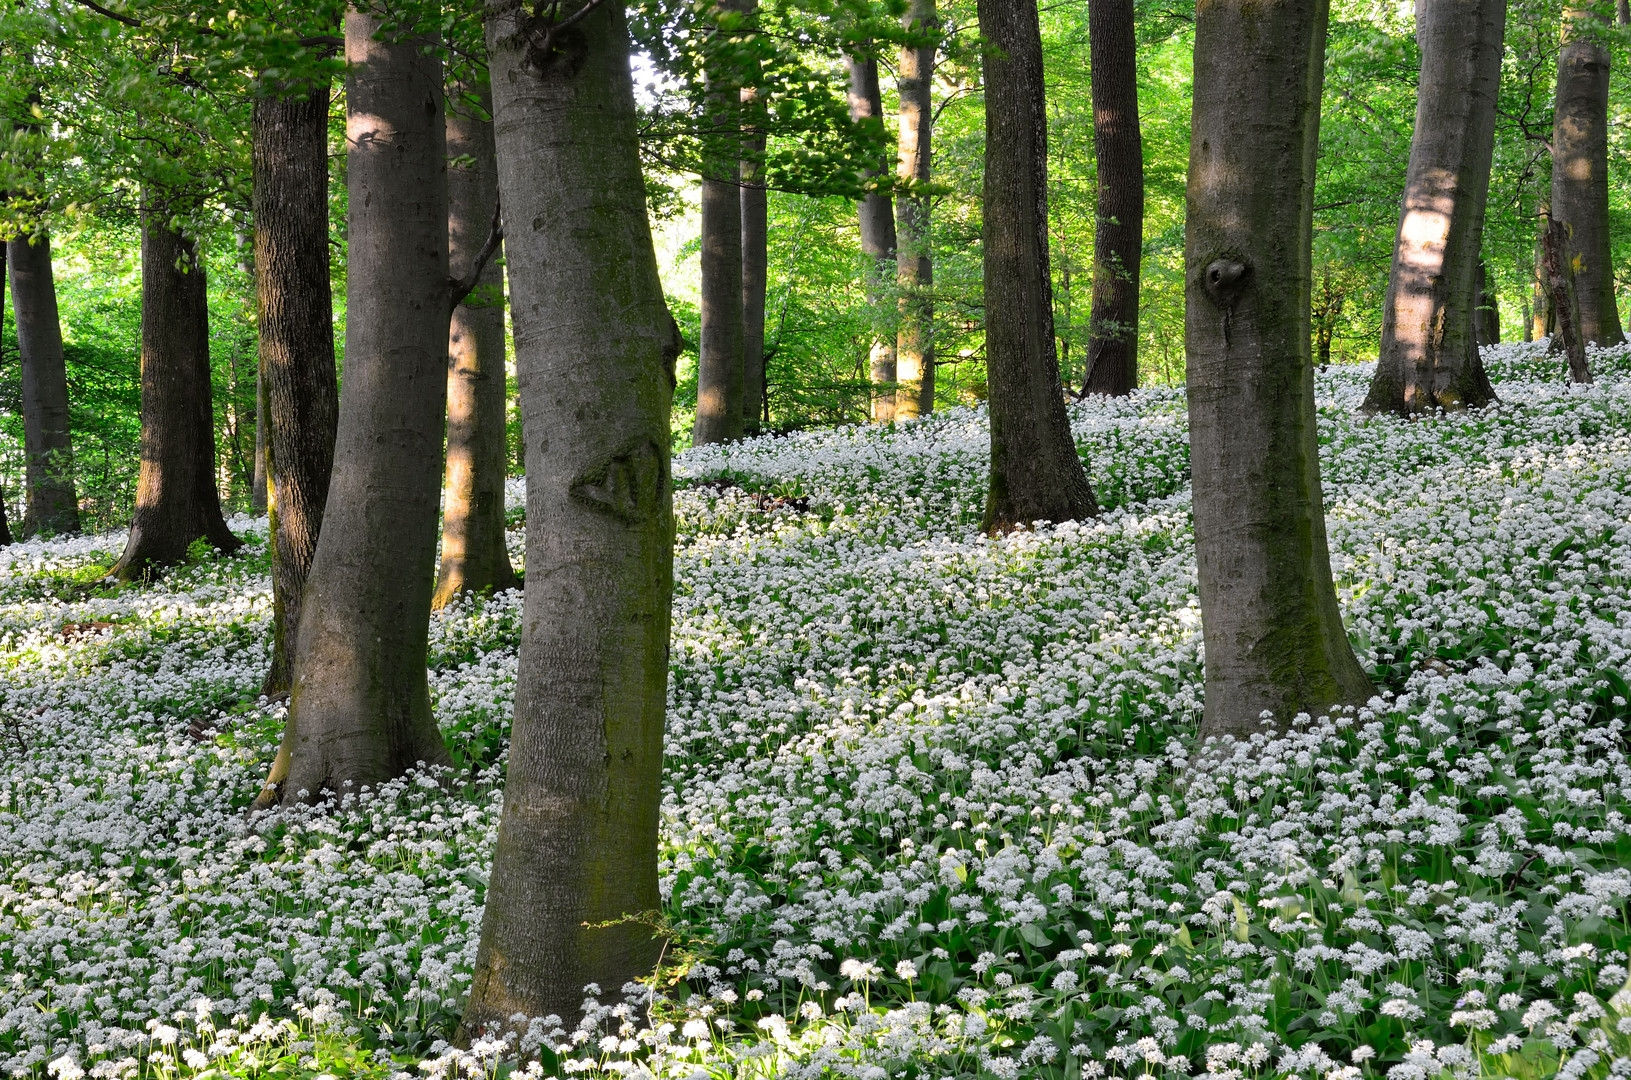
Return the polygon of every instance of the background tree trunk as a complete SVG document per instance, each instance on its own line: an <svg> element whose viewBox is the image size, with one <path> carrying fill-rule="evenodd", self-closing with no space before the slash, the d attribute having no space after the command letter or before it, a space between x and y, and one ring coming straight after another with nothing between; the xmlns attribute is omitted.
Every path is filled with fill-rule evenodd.
<svg viewBox="0 0 1631 1080"><path fill-rule="evenodd" d="M744 432L757 434L769 418L766 398L765 315L768 269L768 209L764 173L764 157L766 149L766 120L756 85L742 89L743 122L747 131L742 144L740 207L741 217L744 381L743 404ZM757 12L758 0L745 0L745 9L750 15Z"/></svg>
<svg viewBox="0 0 1631 1080"><path fill-rule="evenodd" d="M1373 689L1346 639L1331 578L1319 476L1309 325L1313 186L1328 0L1215 0L1197 9L1192 130L1186 208L1186 349L1196 552L1205 648L1205 708L1200 737L1247 737L1261 730L1260 714L1270 709L1283 725L1299 712L1367 701Z"/></svg>
<svg viewBox="0 0 1631 1080"><path fill-rule="evenodd" d="M930 199L923 189L931 180L932 154L932 86L937 46L932 39L926 45L901 47L897 68L899 105L897 175L908 187L896 200L896 265L900 321L896 341L896 371L895 418L906 419L932 413L934 401L934 355ZM934 0L911 0L903 20L906 29L925 35L938 35L940 25Z"/></svg>
<svg viewBox="0 0 1631 1080"><path fill-rule="evenodd" d="M1561 221L1549 220L1543 241L1543 262L1551 309L1555 314L1556 326L1550 351L1563 353L1567 361L1571 382L1587 383L1594 382L1586 354L1586 341L1582 332L1579 298L1569 248L1567 227Z"/></svg>
<svg viewBox="0 0 1631 1080"><path fill-rule="evenodd" d="M10 527L5 502L7 493L0 486L0 547L8 546L14 542ZM5 285L6 273L0 273L0 338L3 338L5 303ZM0 259L9 260L4 250L4 245L0 245Z"/></svg>
<svg viewBox="0 0 1631 1080"><path fill-rule="evenodd" d="M49 237L43 230L37 237L16 236L7 242L7 258L21 365L27 502L22 532L28 536L42 531L56 535L78 533L80 525L75 489L66 372Z"/></svg>
<svg viewBox="0 0 1631 1080"><path fill-rule="evenodd" d="M1551 214L1568 228L1570 258L1577 260L1574 276L1580 312L1580 331L1588 344L1611 346L1626 342L1616 304L1608 212L1608 104L1610 84L1610 53L1600 40L1601 26L1591 8L1565 5L1563 43L1559 55L1554 121Z"/></svg>
<svg viewBox="0 0 1631 1080"><path fill-rule="evenodd" d="M1077 520L1097 513L1096 503L1073 440L1065 408L1055 341L1047 233L1046 134L1042 54L1036 0L979 0L979 30L989 44L985 56L984 294L991 445L990 481L983 526L988 533L1026 526L1033 522Z"/></svg>
<svg viewBox="0 0 1631 1080"><path fill-rule="evenodd" d="M267 460L269 443L267 438L269 423L264 372L258 363L256 377L256 422L251 500L251 514L258 515L268 512L268 493L269 473Z"/></svg>
<svg viewBox="0 0 1631 1080"><path fill-rule="evenodd" d="M1478 302L1476 279L1493 151L1495 115L1507 0L1418 0L1416 33L1423 57L1408 176L1385 301L1379 360L1364 408L1406 415L1439 409L1481 407L1496 398L1477 351L1473 314Z"/></svg>
<svg viewBox="0 0 1631 1080"><path fill-rule="evenodd" d="M486 262L475 289L452 313L448 351L448 417L441 563L432 607L439 610L461 592L495 592L514 588L520 583L508 559L505 529L506 389L503 269L495 259ZM491 121L491 91L484 81L456 87L457 97L446 117L447 154L450 159L467 158L472 162L449 172L448 244L451 274L464 280L490 236L498 203L497 170Z"/></svg>
<svg viewBox="0 0 1631 1080"><path fill-rule="evenodd" d="M1486 263L1481 258L1476 266L1475 293L1477 301L1474 318L1475 339L1479 347L1501 343L1500 320L1497 295L1489 277Z"/></svg>
<svg viewBox="0 0 1631 1080"><path fill-rule="evenodd" d="M1133 0L1089 0L1092 102L1098 178L1092 308L1084 393L1126 395L1137 385L1138 314L1144 193L1143 154L1138 115L1136 50Z"/></svg>
<svg viewBox="0 0 1631 1080"><path fill-rule="evenodd" d="M658 908L657 839L672 581L672 521L668 419L677 333L665 306L646 214L623 7L602 3L564 35L557 52L534 60L517 46L516 7L490 6L486 25L496 105L501 190L508 220L532 224L508 236L517 357L527 444L527 584L511 755L471 994L458 1038L467 1041L489 1025L508 1027L511 1015L577 1017L586 983L598 983L604 1000L616 998L627 981L652 972L659 950L647 923L618 920Z"/></svg>
<svg viewBox="0 0 1631 1080"><path fill-rule="evenodd" d="M858 204L859 240L864 263L864 282L869 308L875 317L884 308L888 282L895 270L896 240L893 201L889 194L870 192ZM876 327L869 349L869 380L873 387L870 415L874 422L890 422L895 417L896 336ZM882 103L876 58L847 55L850 118L854 123L882 129ZM886 171L881 161L862 170L863 184L874 184Z"/></svg>

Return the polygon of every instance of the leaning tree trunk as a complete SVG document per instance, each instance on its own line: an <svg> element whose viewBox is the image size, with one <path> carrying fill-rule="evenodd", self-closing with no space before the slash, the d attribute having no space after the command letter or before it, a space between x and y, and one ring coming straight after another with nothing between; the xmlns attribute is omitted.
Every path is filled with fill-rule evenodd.
<svg viewBox="0 0 1631 1080"><path fill-rule="evenodd" d="M1610 86L1610 53L1601 40L1602 26L1591 8L1565 5L1563 45L1559 54L1554 117L1551 214L1566 227L1580 316L1579 329L1586 343L1608 347L1626 342L1616 304L1608 210L1608 105Z"/></svg>
<svg viewBox="0 0 1631 1080"><path fill-rule="evenodd" d="M184 561L192 544L201 538L222 552L233 552L243 543L227 529L215 484L215 446L211 384L207 295L204 270L195 243L169 228L170 208L150 203L141 213L142 308L141 329L141 457L134 514L126 546L109 576L125 580L148 577L158 569Z"/></svg>
<svg viewBox="0 0 1631 1080"><path fill-rule="evenodd" d="M514 588L520 583L509 561L505 532L506 413L505 330L502 267L495 261L487 261L474 289L452 313L448 350L448 415L441 565L432 604L439 610L461 593L496 592ZM448 158L466 163L448 173L448 244L451 272L458 279L466 278L493 231L498 203L498 183L490 112L491 91L484 81L458 87L459 100L446 114Z"/></svg>
<svg viewBox="0 0 1631 1080"><path fill-rule="evenodd" d="M984 303L991 448L989 489L983 527L993 533L1044 521L1076 520L1097 514L1096 503L1074 443L1065 407L1055 342L1047 231L1046 180L1046 123L1041 42L1036 0L979 0L979 27L988 44L985 59Z"/></svg>
<svg viewBox="0 0 1631 1080"><path fill-rule="evenodd" d="M1571 381L1577 383L1590 383L1594 381L1586 354L1586 341L1581 331L1581 312L1573 264L1570 258L1567 228L1562 222L1549 218L1542 242L1542 265L1547 287L1550 308L1554 312L1556 325L1550 351L1563 353L1566 358Z"/></svg>
<svg viewBox="0 0 1631 1080"><path fill-rule="evenodd" d="M1138 117L1136 52L1133 0L1089 0L1091 66L1090 71L1098 181L1092 306L1084 393L1126 395L1137 385L1137 330L1141 258L1144 187L1142 143Z"/></svg>
<svg viewBox="0 0 1631 1080"><path fill-rule="evenodd" d="M902 45L897 66L899 108L897 176L906 187L896 200L896 269L899 291L899 323L895 351L895 417L904 420L933 412L934 390L933 316L930 201L926 188L931 178L932 88L939 22L934 0L912 0L902 20L907 31L928 37L924 43Z"/></svg>
<svg viewBox="0 0 1631 1080"><path fill-rule="evenodd" d="M501 190L508 220L533 224L508 238L517 356L527 443L527 586L508 776L470 995L459 1038L466 1041L490 1026L510 1027L512 1015L577 1017L589 982L614 999L629 980L652 972L660 950L645 916L659 908L657 837L672 579L672 531L668 415L678 337L665 306L646 215L623 6L600 3L544 56L517 43L521 6L490 6L486 28L495 94Z"/></svg>
<svg viewBox="0 0 1631 1080"><path fill-rule="evenodd" d="M308 86L278 88L282 95L256 98L252 116L254 259L259 315L258 412L270 485L262 477L257 490L273 489L268 503L273 593L273 656L263 689L270 697L290 691L304 593L321 528L331 478L338 417L338 400L328 246L328 80Z"/></svg>
<svg viewBox="0 0 1631 1080"><path fill-rule="evenodd" d="M19 235L6 243L21 365L27 502L23 526L25 536L43 531L59 535L79 532L80 524L74 483L67 383L49 237L43 230L35 240Z"/></svg>
<svg viewBox="0 0 1631 1080"><path fill-rule="evenodd" d="M1481 407L1496 398L1478 353L1473 315L1478 303L1477 274L1494 142L1495 111L1503 46L1506 0L1417 0L1417 32L1422 54L1420 85L1408 175L1384 307L1379 361L1363 408L1407 415L1436 410Z"/></svg>
<svg viewBox="0 0 1631 1080"><path fill-rule="evenodd" d="M450 761L431 711L426 670L447 380L446 351L451 297L447 253L447 187L441 68L425 38L386 31L381 17L352 9L346 15L349 274L345 366L331 483L302 605L281 776L275 767L262 801L275 791L285 804L392 779L420 763L444 764Z"/></svg>
<svg viewBox="0 0 1631 1080"><path fill-rule="evenodd" d="M1332 582L1321 495L1310 345L1312 199L1328 0L1216 0L1198 8L1186 222L1186 345L1194 525L1205 654L1205 709L1200 736L1245 738L1262 730L1265 710L1284 724L1297 714L1367 701L1373 690L1345 635Z"/></svg>
<svg viewBox="0 0 1631 1080"><path fill-rule="evenodd" d="M896 256L896 239L893 203L890 195L869 190L858 204L858 226L867 304L874 318L883 310L888 291L887 280L893 275ZM869 380L873 386L871 416L875 422L890 422L895 416L897 362L894 335L876 327L869 348ZM849 109L852 122L881 130L882 108L877 59L848 55ZM864 186L873 187L885 171L882 161L865 167L860 177Z"/></svg>

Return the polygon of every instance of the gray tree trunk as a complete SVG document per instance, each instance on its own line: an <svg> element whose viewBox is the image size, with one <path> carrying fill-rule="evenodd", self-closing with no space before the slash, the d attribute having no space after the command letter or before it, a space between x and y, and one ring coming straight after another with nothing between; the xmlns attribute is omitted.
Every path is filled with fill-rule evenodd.
<svg viewBox="0 0 1631 1080"><path fill-rule="evenodd" d="M979 0L979 27L988 44L985 54L984 298L991 448L990 479L983 524L987 532L1004 531L1036 522L1076 520L1097 514L1096 503L1073 440L1065 407L1055 342L1047 228L1046 135L1042 52L1036 0Z"/></svg>
<svg viewBox="0 0 1631 1080"><path fill-rule="evenodd" d="M1474 313L1478 303L1477 274L1494 142L1495 112L1503 45L1506 0L1417 0L1416 31L1422 55L1418 101L1408 174L1385 303L1378 365L1364 405L1366 411L1388 411L1404 415L1436 410L1481 407L1496 398L1477 352Z"/></svg>
<svg viewBox="0 0 1631 1080"><path fill-rule="evenodd" d="M1590 383L1594 381L1586 354L1586 340L1581 330L1581 311L1573 264L1569 254L1567 227L1560 221L1549 219L1543 237L1542 256L1551 310L1554 314L1555 323L1550 352L1562 352L1566 358L1571 381L1577 383Z"/></svg>
<svg viewBox="0 0 1631 1080"><path fill-rule="evenodd" d="M62 337L55 289L49 236L43 231L36 237L17 236L7 242L7 257L20 356L26 473L26 508L22 530L26 536L41 532L57 535L78 533L80 525L74 481L68 396Z"/></svg>
<svg viewBox="0 0 1631 1080"><path fill-rule="evenodd" d="M1344 633L1331 576L1321 494L1310 347L1311 215L1328 0L1216 0L1197 9L1192 127L1186 210L1186 351L1195 537L1205 650L1205 709L1200 736L1245 738L1263 729L1259 716L1268 709L1282 726L1298 713L1367 701L1373 691Z"/></svg>
<svg viewBox="0 0 1631 1080"><path fill-rule="evenodd" d="M9 523L6 505L6 492L0 486L0 547L10 546L14 541ZM4 316L5 282L6 274L0 272L0 337L3 337ZM0 244L0 259L6 259L4 247Z"/></svg>
<svg viewBox="0 0 1631 1080"><path fill-rule="evenodd" d="M743 395L744 432L756 434L769 419L766 389L765 316L768 270L768 206L764 175L764 157L766 149L766 118L758 86L747 86L741 92L745 133L742 145L740 207L741 218L744 386ZM745 9L750 15L757 12L758 0L746 0Z"/></svg>
<svg viewBox="0 0 1631 1080"><path fill-rule="evenodd" d="M251 497L251 513L257 516L268 512L268 491L269 473L267 465L269 424L264 371L257 367L256 380L256 424L254 450L254 462Z"/></svg>
<svg viewBox="0 0 1631 1080"><path fill-rule="evenodd" d="M1486 263L1481 258L1477 266L1475 288L1477 303L1474 319L1475 340L1480 347L1501 343L1501 331L1497 297L1489 276Z"/></svg>
<svg viewBox="0 0 1631 1080"><path fill-rule="evenodd" d="M623 6L600 3L542 53L518 32L526 14L519 5L489 7L486 28L495 98L500 184L507 220L521 224L507 235L518 368L527 445L527 582L513 731L505 795L467 1011L458 1036L465 1041L489 1026L507 1027L514 1013L574 1022L590 981L613 999L627 981L652 972L660 950L647 923L620 920L658 908L657 841L672 581L672 521L668 419L678 338L664 301L646 214Z"/></svg>
<svg viewBox="0 0 1631 1080"><path fill-rule="evenodd" d="M897 69L899 106L897 175L908 187L896 200L896 273L900 295L895 357L895 418L906 419L932 413L934 398L933 300L932 291L932 244L929 197L923 190L932 177L932 86L937 47L932 40L924 45L901 47ZM908 30L937 36L940 26L934 0L911 0L902 21Z"/></svg>
<svg viewBox="0 0 1631 1080"><path fill-rule="evenodd" d="M864 263L864 284L869 308L875 315L883 309L889 289L887 284L896 271L896 237L893 204L890 195L871 191L858 204L859 241ZM869 347L869 380L874 388L870 413L874 422L889 422L895 417L896 343L894 334L877 327ZM847 55L849 112L852 122L882 128L882 108L877 59ZM868 166L862 173L862 182L871 184L884 174L885 167L881 161Z"/></svg>

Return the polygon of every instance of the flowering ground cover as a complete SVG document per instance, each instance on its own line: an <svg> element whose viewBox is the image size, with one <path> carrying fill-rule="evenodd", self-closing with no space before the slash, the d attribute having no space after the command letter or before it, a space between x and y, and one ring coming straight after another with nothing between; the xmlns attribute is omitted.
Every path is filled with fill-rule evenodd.
<svg viewBox="0 0 1631 1080"><path fill-rule="evenodd" d="M1370 368L1335 368L1319 377L1323 465L1334 566L1351 635L1379 690L1365 710L1291 720L1285 737L1197 754L1201 664L1181 391L1075 405L1072 421L1106 512L1099 520L989 539L977 535L987 444L983 413L963 409L898 428L824 430L694 451L677 458L677 588L663 826L665 968L654 988L590 988L584 1016L535 1020L523 1047L485 1039L467 1056L445 1048L468 982L499 801L521 608L516 593L465 603L434 621L432 688L457 767L289 813L245 816L276 745L282 707L255 697L268 653L264 522L234 522L253 542L234 559L200 559L153 586L100 586L122 536L23 544L0 551L0 1075L80 1077L496 1075L524 1048L531 1072L695 1077L888 1076L1526 1077L1631 1076L1631 825L1626 816L1631 640L1631 357L1598 354L1596 386L1570 389L1538 347L1513 345L1487 357L1503 403L1475 413L1408 422L1358 415Z"/></svg>

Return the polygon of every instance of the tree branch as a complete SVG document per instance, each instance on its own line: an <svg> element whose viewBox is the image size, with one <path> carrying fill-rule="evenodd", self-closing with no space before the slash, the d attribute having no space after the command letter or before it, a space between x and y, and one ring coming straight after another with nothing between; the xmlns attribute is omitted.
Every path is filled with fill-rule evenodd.
<svg viewBox="0 0 1631 1080"><path fill-rule="evenodd" d="M464 302L477 285L486 266L498 248L503 238L501 219L501 204L495 203L490 233L463 278L449 280L450 293L449 312Z"/></svg>
<svg viewBox="0 0 1631 1080"><path fill-rule="evenodd" d="M80 5L104 16L131 27L140 28L142 24L139 19L110 10L91 0L76 0Z"/></svg>

